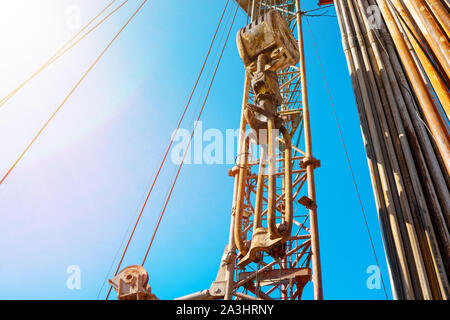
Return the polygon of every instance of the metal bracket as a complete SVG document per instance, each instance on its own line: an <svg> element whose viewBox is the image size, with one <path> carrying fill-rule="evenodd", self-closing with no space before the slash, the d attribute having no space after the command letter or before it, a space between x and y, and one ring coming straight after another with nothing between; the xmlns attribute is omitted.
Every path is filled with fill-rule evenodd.
<svg viewBox="0 0 450 320"><path fill-rule="evenodd" d="M159 300L156 296L151 293L151 289L148 283L148 274L145 269L141 266L134 265L136 266L130 266L124 269L118 274L113 278L108 281L112 286L117 293L119 300Z"/></svg>
<svg viewBox="0 0 450 320"><path fill-rule="evenodd" d="M315 169L321 167L321 161L312 157L305 157L299 164L302 169L306 169L308 166L312 166L314 170Z"/></svg>

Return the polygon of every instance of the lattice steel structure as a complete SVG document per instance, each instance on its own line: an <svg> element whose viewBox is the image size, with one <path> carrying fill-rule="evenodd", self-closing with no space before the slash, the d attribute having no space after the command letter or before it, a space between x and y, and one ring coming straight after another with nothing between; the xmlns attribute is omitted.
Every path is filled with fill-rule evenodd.
<svg viewBox="0 0 450 320"><path fill-rule="evenodd" d="M230 170L230 176L235 178L232 214L229 238L216 279L209 289L178 298L177 300L243 299L248 300L298 300L302 298L303 289L309 282L313 283L314 299L323 299L314 176L314 171L321 163L313 157L303 42L300 0L236 0L254 24L247 30L246 41L250 47L268 34L270 47L258 53L256 72L246 64L244 92L236 166ZM147 283L148 275L138 266L133 266L125 269L110 281L118 293L119 299L156 299ZM250 129L249 110L260 107L259 116L267 114L267 147L260 139L258 144L251 144L245 133ZM268 25L264 28L272 30L262 36L256 30L259 23ZM269 60L278 65L274 70L266 69ZM280 41L282 47L272 46L275 37ZM268 148L273 160L267 161L265 155ZM268 22L269 16L278 21ZM300 60L299 66L291 65ZM266 162L271 170L267 171ZM276 141L276 149L272 147Z"/></svg>
<svg viewBox="0 0 450 320"><path fill-rule="evenodd" d="M236 214L236 207L239 185L239 169L243 162L243 157L251 154L247 163L248 172L244 184L244 215L242 225L242 235L245 243L251 243L256 197L256 188L261 152L255 152L251 145L249 150L245 150L244 137L240 139L237 166L229 172L235 179L235 187L229 245L222 260L222 267L216 282L225 282L224 299L271 299L292 300L301 299L304 287L308 282L313 281L315 299L322 299L322 290L318 238L317 217L314 181L314 169L321 165L312 155L304 55L301 21L300 0L236 0L252 21L270 10L276 10L286 19L292 31L297 37L300 54L300 66L292 66L277 73L283 100L277 111L284 121L283 125L287 128L292 139L292 171L293 221L292 231L281 253L272 256L262 251L260 261L252 262L245 266L238 266L240 260L233 236ZM278 224L284 222L285 212L285 195L287 191L284 187L285 177L284 143L280 135L276 156L277 168L275 174L277 183L276 194L276 220ZM264 174L262 220L263 226L267 226L268 196L268 175ZM247 72L244 88L243 111L248 103L254 104L254 93L250 85L250 77ZM241 119L241 132L248 129L244 115Z"/></svg>

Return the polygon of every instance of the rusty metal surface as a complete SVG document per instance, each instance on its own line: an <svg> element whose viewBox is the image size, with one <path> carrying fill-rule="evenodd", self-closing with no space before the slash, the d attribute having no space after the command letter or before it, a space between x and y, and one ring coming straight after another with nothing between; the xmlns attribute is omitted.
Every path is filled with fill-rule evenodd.
<svg viewBox="0 0 450 320"><path fill-rule="evenodd" d="M272 154L277 160L276 171L271 175L261 169L262 153L266 154L268 150L260 152L256 158L248 159L249 139L240 138L237 166L229 171L235 179L235 191L233 199L232 222L231 230L234 240L230 245L236 245L239 255L232 255L234 263L227 264L228 276L225 299L230 299L234 296L239 299L273 299L292 300L301 299L304 286L311 280L311 270L308 276L301 276L291 282L288 278L277 282L261 280L260 275L267 271L278 275L291 272L295 268L309 268L318 261L313 256L318 254L316 235L311 233L310 211L297 202L312 186L308 178L313 179L311 171L318 167L319 162L298 147L305 119L303 109L305 95L301 93L306 86L302 83L301 68L295 65L281 63L277 66L273 62L273 53L277 46L275 38L286 38L281 32L274 37L267 14L278 15L285 21L285 29L290 35L289 39L295 48L294 59L296 64L300 57L299 41L293 36L298 20L296 2L292 0L279 1L258 1L252 9L251 3L240 1L241 6L253 19L251 31L249 26L238 37L238 44L247 72L242 110L241 130L266 128L269 133L273 128L281 130L276 139L280 143ZM277 81L268 73L277 71ZM280 99L273 99L279 87ZM317 287L317 292L321 292L320 280ZM312 241L317 251L313 255ZM256 143L253 147L261 148L261 144ZM315 213L315 200L311 207ZM249 275L244 280L240 274ZM265 170L272 173L273 167ZM278 45L286 46L279 40ZM321 266L314 266L318 271Z"/></svg>
<svg viewBox="0 0 450 320"><path fill-rule="evenodd" d="M413 42L414 38L420 38L420 28L414 27L418 19L411 17L403 5L413 1L385 0L336 0L335 5L342 35L343 45L353 85L367 153L388 262L394 299L448 299L448 243L449 236L444 214L448 209L448 199L449 195L444 176L448 176L444 165L439 164L439 150L432 145L436 136L433 132L434 121L429 117L433 112L432 104L439 99L444 100L440 94L430 100L428 91L436 82L427 83L425 72L430 77L431 63L423 71L420 65L428 58L416 51L421 47ZM364 14L369 6L378 4L382 14L379 28L374 29ZM408 33L402 33L409 26ZM307 205L308 199L302 203ZM412 46L407 42L412 40Z"/></svg>
<svg viewBox="0 0 450 320"><path fill-rule="evenodd" d="M290 279L300 280L300 278L304 278L308 280L311 278L311 268L289 268L291 269L277 270L268 270L263 272L258 275L258 280L265 281L270 281L275 282L279 281L292 280ZM241 272L238 279L240 281L245 279L253 273L250 272Z"/></svg>
<svg viewBox="0 0 450 320"><path fill-rule="evenodd" d="M319 0L318 5L320 6L324 5L328 5L333 4L333 0Z"/></svg>
<svg viewBox="0 0 450 320"><path fill-rule="evenodd" d="M255 72L257 67L257 59L260 54L265 54L271 58L268 60L267 69L276 72L298 63L299 57L298 47L295 39L287 23L280 14L276 10L272 10L261 16L239 31L237 37L237 44L239 52L245 66L249 72Z"/></svg>
<svg viewBox="0 0 450 320"><path fill-rule="evenodd" d="M113 278L109 280L109 282L117 293L119 300L159 300L156 296L151 293L151 289L148 283L149 278L147 273L145 269L141 266L136 265L134 266L130 266L124 269L120 272Z"/></svg>
<svg viewBox="0 0 450 320"><path fill-rule="evenodd" d="M283 103L278 78L276 72L289 67L297 63L299 59L299 53L295 39L286 21L277 11L270 10L239 31L237 37L237 41L239 52L248 73L252 78L252 88L255 95L255 105L249 103L245 106L244 115L252 131L256 133L256 139L252 143L259 146L262 154L268 153L268 201L267 228L262 228L262 210L264 182L266 164L265 157L261 156L257 185L257 191L255 203L253 235L249 241L245 242L240 231L245 217L243 213L244 188L241 183L246 173L247 168L242 168L240 172L240 187L237 194L238 199L237 218L235 222L235 241L238 247L240 260L237 265L242 267L262 259L261 252L263 251L275 258L281 257L285 254L284 245L290 235L293 223L292 206L292 186L291 137L284 126L283 119L277 113L277 107ZM275 142L281 130L283 135L284 149L284 192L285 196L284 211L284 221L277 225L276 218L276 187L275 164ZM248 154L250 136L248 136L241 154ZM267 135L262 137L261 130ZM244 160L244 167L248 165Z"/></svg>
<svg viewBox="0 0 450 320"><path fill-rule="evenodd" d="M277 8L281 11L295 13L295 5L294 0L240 0L236 0L236 1L248 16L251 17L253 12L257 15L262 11L263 11L270 6L270 8ZM254 7L252 6L254 1Z"/></svg>

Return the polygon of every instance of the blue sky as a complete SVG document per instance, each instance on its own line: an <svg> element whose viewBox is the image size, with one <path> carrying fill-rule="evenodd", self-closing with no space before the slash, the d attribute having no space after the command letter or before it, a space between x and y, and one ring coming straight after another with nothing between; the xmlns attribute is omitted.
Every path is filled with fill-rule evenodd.
<svg viewBox="0 0 450 320"><path fill-rule="evenodd" d="M107 286L99 291L116 254L161 160L163 153L195 80L226 0L209 0L175 1L149 0L140 12L81 85L0 188L0 247L2 256L0 261L0 299L93 299L106 297ZM316 173L316 180L324 295L326 299L384 299L384 291L367 289L367 268L375 262L326 90L308 30L304 25L314 155L323 163ZM170 299L207 288L215 278L228 234L234 180L228 176L229 165L186 165L183 169L146 264L153 292L160 298ZM4 174L30 140L139 4L138 0L131 0L120 11L67 54L42 73L0 109L0 175ZM73 6L80 9L81 24L85 23L105 6L108 1L92 0L6 0L0 2L0 37L2 41L0 53L0 97L4 96L34 71L77 32L67 24ZM353 93L343 52L336 17L309 18L327 76L373 236L385 283L390 293L384 253ZM247 21L240 9L202 119L204 130L237 128L239 124L244 72L235 43L235 34ZM140 264L161 208L164 195L176 166L170 164L164 169L122 266ZM66 285L67 266L78 265L81 271L81 290L69 290ZM199 107L197 95L182 127L190 130ZM317 1L303 1L306 9L315 8ZM311 300L311 285L307 286L304 297Z"/></svg>

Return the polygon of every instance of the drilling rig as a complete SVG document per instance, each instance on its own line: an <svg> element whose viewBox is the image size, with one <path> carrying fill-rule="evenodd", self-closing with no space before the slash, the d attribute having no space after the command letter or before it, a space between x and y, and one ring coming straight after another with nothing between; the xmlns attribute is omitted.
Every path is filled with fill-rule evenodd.
<svg viewBox="0 0 450 320"><path fill-rule="evenodd" d="M450 131L448 118L450 103L450 19L448 2L433 0L320 0L319 5L334 4L356 102L388 266L389 275L394 299L449 299L450 249ZM235 166L228 171L234 182L229 239L224 252L216 279L208 289L178 299L300 300L306 284L312 284L316 301L323 299L318 226L314 173L321 164L313 155L306 74L302 22L303 15L299 0L236 0L249 18L250 22L237 33L237 45L245 72L238 152ZM125 269L110 281L120 299L158 299L151 292L146 271L137 265Z"/></svg>
<svg viewBox="0 0 450 320"><path fill-rule="evenodd" d="M323 299L321 274L314 172L321 162L313 156L310 126L300 0L253 1L241 0L237 2L250 18L248 25L239 30L237 37L237 46L244 65L245 73L239 143L235 166L228 171L234 182L229 240L225 248L216 279L209 289L178 298L199 300L222 299L270 300L274 299L291 300L301 299L304 288L309 282L313 282L315 299ZM141 266L131 266L119 273L110 283L118 294L118 299L156 299L148 285L148 276ZM297 38L293 35L297 29Z"/></svg>
<svg viewBox="0 0 450 320"><path fill-rule="evenodd" d="M318 0L318 5L334 6L356 104L386 257L393 298L403 300L446 300L450 299L450 63L450 0ZM308 12L302 11L300 0L227 0L202 68L178 124L179 129L209 58L229 3L234 2L236 10L191 136L193 136L207 100L239 8L249 17L237 34L237 49L242 60L244 79L239 129L240 133L235 164L227 173L234 182L228 239L219 266L216 279L208 289L178 298L184 300L301 300L307 284L311 284L315 300L323 300L318 218L315 184L315 170L322 165L313 152L302 20L308 21ZM151 290L148 272L143 268L187 153L186 151L174 177L142 264L127 267L119 272L125 255L153 188L172 146L172 137L153 181L117 267L106 300L114 287L119 300L158 300ZM0 180L1 186L55 116L148 0L142 0L139 6L87 70ZM128 2L122 2L93 27L87 28L114 4L113 0L53 56L30 77L0 101L0 107L32 79L74 46ZM379 268L378 260L349 156L314 39L312 39L327 88L376 262Z"/></svg>

